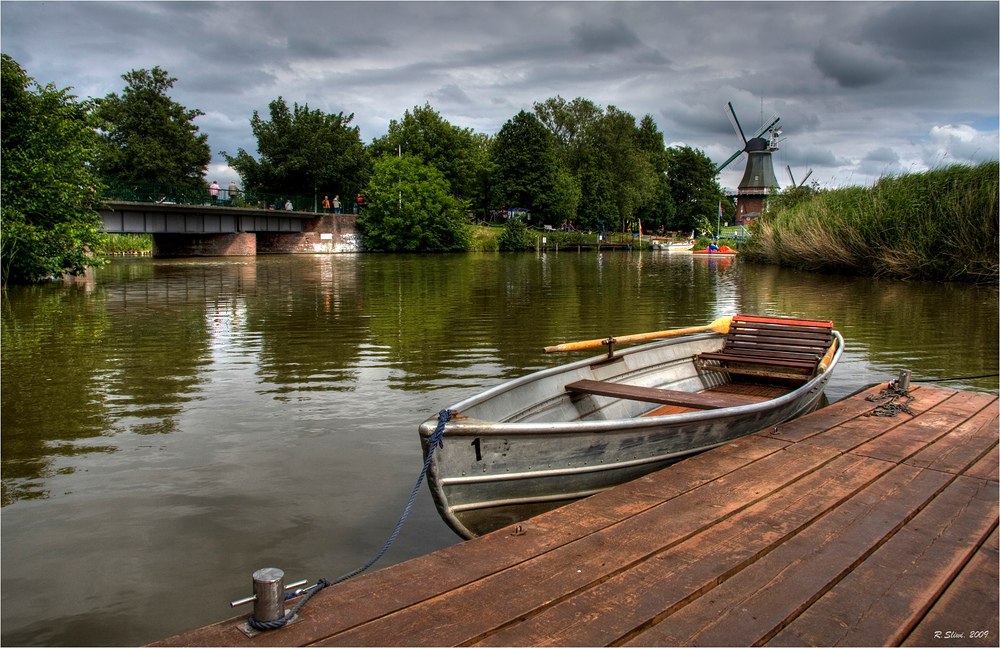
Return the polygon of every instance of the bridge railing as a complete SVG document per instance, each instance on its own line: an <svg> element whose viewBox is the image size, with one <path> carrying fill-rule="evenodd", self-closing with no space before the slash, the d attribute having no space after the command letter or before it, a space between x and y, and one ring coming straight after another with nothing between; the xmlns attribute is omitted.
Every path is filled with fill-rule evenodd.
<svg viewBox="0 0 1000 648"><path fill-rule="evenodd" d="M293 211L318 211L315 197L282 195L255 191L236 190L231 192L228 188L202 188L141 181L111 179L105 181L107 187L102 193L104 200L168 204L236 207L284 210L290 201Z"/></svg>

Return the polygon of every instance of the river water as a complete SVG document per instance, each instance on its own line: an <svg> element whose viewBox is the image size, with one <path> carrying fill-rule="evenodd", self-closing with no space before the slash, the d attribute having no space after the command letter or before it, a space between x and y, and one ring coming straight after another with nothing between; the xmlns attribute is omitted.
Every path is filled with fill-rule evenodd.
<svg viewBox="0 0 1000 648"><path fill-rule="evenodd" d="M2 300L2 536L2 645L135 645L232 617L229 601L249 595L253 570L270 565L285 570L286 582L335 578L362 565L384 545L405 505L422 464L416 426L437 411L501 381L596 352L557 357L540 352L543 346L565 341L698 325L738 312L833 320L848 345L826 393L830 402L910 368L916 381L998 373L998 289L989 287L828 276L666 252L565 252L536 254L265 256L250 258L118 261L71 283L9 288ZM373 570L459 542L437 515L425 485L393 548ZM998 393L997 377L945 381L941 386Z"/></svg>

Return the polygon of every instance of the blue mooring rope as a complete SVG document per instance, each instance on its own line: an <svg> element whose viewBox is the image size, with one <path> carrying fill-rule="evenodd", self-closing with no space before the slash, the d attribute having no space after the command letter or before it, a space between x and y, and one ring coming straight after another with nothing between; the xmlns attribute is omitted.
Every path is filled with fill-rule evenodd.
<svg viewBox="0 0 1000 648"><path fill-rule="evenodd" d="M384 555L394 542L413 505L430 465L435 449L443 446L443 435L445 425L451 418L455 411L446 409L440 411L437 426L430 438L429 449L425 462L403 513L391 535L379 552L363 566L332 581L322 578L314 585L306 589L286 594L286 600L302 595L302 599L283 617L269 622L261 622L256 620L251 613L247 620L248 625L255 630L262 631L272 630L282 627L287 624L313 595L328 586L334 585L354 577L368 569Z"/></svg>

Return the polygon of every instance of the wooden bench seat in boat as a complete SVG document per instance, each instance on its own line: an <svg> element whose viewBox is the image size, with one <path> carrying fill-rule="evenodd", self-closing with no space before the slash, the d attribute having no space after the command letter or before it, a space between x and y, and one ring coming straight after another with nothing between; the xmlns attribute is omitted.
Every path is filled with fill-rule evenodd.
<svg viewBox="0 0 1000 648"><path fill-rule="evenodd" d="M768 377L806 380L815 374L818 365L834 341L832 322L778 317L762 317L738 315L733 317L723 348L719 351L699 354L698 367L704 370ZM720 364L708 364L715 360Z"/></svg>
<svg viewBox="0 0 1000 648"><path fill-rule="evenodd" d="M584 379L566 385L565 390L575 393L604 396L701 409L719 409L752 404L756 399L733 395L701 392L697 393L665 389L646 387Z"/></svg>

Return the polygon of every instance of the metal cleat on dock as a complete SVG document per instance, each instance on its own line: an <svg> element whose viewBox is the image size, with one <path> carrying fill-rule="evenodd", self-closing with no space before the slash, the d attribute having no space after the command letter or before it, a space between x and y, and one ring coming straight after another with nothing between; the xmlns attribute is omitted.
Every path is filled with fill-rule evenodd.
<svg viewBox="0 0 1000 648"><path fill-rule="evenodd" d="M253 602L254 606L252 616L257 622L266 623L276 621L288 613L284 606L285 600L301 595L306 590L300 589L294 591L308 581L303 580L284 586L284 572L276 568L263 568L253 572L253 596L231 602L231 608ZM262 632L250 626L248 622L243 622L237 627L251 638ZM284 625L290 624L298 620L296 615ZM285 594L288 590L295 590L289 594Z"/></svg>

